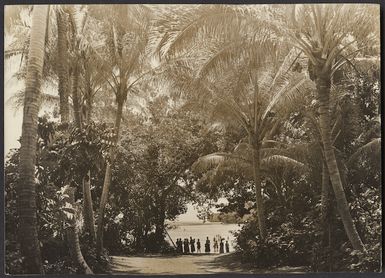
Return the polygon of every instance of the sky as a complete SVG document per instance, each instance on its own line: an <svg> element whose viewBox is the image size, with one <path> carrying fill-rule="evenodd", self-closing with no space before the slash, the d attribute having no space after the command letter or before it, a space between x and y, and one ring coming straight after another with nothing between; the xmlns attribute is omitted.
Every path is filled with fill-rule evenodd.
<svg viewBox="0 0 385 278"><path fill-rule="evenodd" d="M20 147L18 140L21 134L22 118L22 109L15 109L10 99L14 94L23 89L25 83L11 76L15 74L19 67L20 61L20 56L15 56L11 58L4 61L4 67L4 155L6 156L10 149Z"/></svg>
<svg viewBox="0 0 385 278"><path fill-rule="evenodd" d="M17 55L5 60L4 63L4 156L5 158L10 149L20 147L19 139L21 135L22 121L23 115L23 111L22 107L16 108L12 99L12 96L23 90L25 85L23 81L18 79L13 76L18 70L20 66L21 55ZM45 93L54 94L56 90L53 87L47 86L43 89ZM38 115L42 115L53 109L51 107L45 107L43 106L40 111Z"/></svg>

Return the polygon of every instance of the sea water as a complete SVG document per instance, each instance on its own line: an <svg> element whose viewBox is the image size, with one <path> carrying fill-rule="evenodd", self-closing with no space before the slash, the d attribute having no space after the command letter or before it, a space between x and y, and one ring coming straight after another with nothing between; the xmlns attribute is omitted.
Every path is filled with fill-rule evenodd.
<svg viewBox="0 0 385 278"><path fill-rule="evenodd" d="M207 236L209 238L211 246L211 250L213 250L213 238L219 235L224 241L228 240L230 247L230 251L233 251L235 240L234 236L231 231L238 231L241 229L241 225L237 224L225 224L217 222L195 223L182 223L178 222L176 223L171 223L168 225L169 227L167 230L174 243L176 242L177 238L186 238L190 239L190 237L194 238L196 243L198 238L200 239L202 252L204 252L204 244ZM166 236L167 240L170 239Z"/></svg>

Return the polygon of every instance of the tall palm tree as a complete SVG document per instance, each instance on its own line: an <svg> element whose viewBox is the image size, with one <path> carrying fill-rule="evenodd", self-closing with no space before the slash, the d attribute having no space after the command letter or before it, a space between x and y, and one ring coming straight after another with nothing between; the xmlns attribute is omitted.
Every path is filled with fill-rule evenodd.
<svg viewBox="0 0 385 278"><path fill-rule="evenodd" d="M66 58L70 61L72 83L71 88L72 97L74 112L74 120L77 128L82 129L91 123L95 95L102 87L105 74L105 70L102 66L100 58L93 49L93 45L100 43L101 38L98 34L99 29L95 25L95 20L89 17L87 7L82 5L76 5L74 6L66 6L62 9L68 17L67 24L68 34L65 35L70 39L68 43L70 47ZM83 191L83 211L85 232L88 236L90 244L94 244L96 235L95 230L95 223L91 190L91 174L89 169L82 179Z"/></svg>
<svg viewBox="0 0 385 278"><path fill-rule="evenodd" d="M245 164L243 168L247 168L251 170L254 183L258 218L258 228L261 238L266 238L267 231L262 193L262 170L268 163L299 164L295 160L283 155L279 147L280 143L274 140L280 126L295 106L297 97L302 96L312 89L311 83L303 73L293 72L291 67L295 52L289 52L279 68L275 68L274 63L269 64L272 60L263 56L254 49L263 50L267 48L265 39L262 43L253 42L243 49L235 48L229 53L220 50L203 62L203 66L199 69L197 74L198 78L187 84L192 84L184 87L187 92L195 91L206 96L204 101L209 106L225 125L241 127L246 135L233 154L218 153L207 156L201 161L218 163L230 159L234 162Z"/></svg>
<svg viewBox="0 0 385 278"><path fill-rule="evenodd" d="M228 121L235 122L244 129L247 135L247 141L242 144L247 145L251 154L251 158L257 207L259 231L262 238L266 238L266 227L261 185L261 159L265 156L261 153L265 143L277 130L279 124L276 116L286 114L295 95L309 89L309 84L305 75L292 72L293 52L282 62L277 59L287 49L282 46L272 32L263 16L262 10L254 9L246 9L229 6L199 6L195 9L187 8L181 20L166 12L160 15L160 22L171 22L161 27L157 50L159 56L167 60L176 56L187 57L186 61L177 68L179 74L173 83L182 83L182 91L208 92L212 101L216 104L218 112L225 113ZM191 82L179 77L182 71L183 64L192 64L192 75L195 80ZM198 53L192 59L188 59L192 52ZM201 84L192 90L190 85ZM187 45L191 48L190 53L186 51ZM263 72L262 68L268 69Z"/></svg>
<svg viewBox="0 0 385 278"><path fill-rule="evenodd" d="M44 59L44 53L47 24L47 20L49 9L49 5L37 5L33 7L32 25L29 51L25 93L20 155L20 181L18 193L19 228L20 232L19 237L21 254L24 258L23 264L26 273L44 274L41 258L40 247L37 231L36 209L35 172L37 132L39 105L40 89Z"/></svg>
<svg viewBox="0 0 385 278"><path fill-rule="evenodd" d="M379 35L377 28L372 26L379 26L378 19L378 9L374 6L346 5L294 5L288 13L288 8L275 21L280 31L289 38L291 43L305 53L309 60L309 74L316 84L319 107L321 135L326 166L327 166L337 203L337 207L347 235L354 249L363 251L365 248L359 235L349 211L349 206L345 194L333 147L331 131L330 96L333 73L346 63L351 63L351 59L361 52L360 44L364 43L372 44Z"/></svg>
<svg viewBox="0 0 385 278"><path fill-rule="evenodd" d="M116 150L115 145L119 142L121 124L123 112L123 108L129 93L135 92L136 86L142 80L143 74L146 70L147 48L149 37L150 20L149 9L140 5L110 5L107 14L105 6L101 7L95 6L92 10L94 17L107 19L108 23L104 25L105 45L101 50L107 55L100 54L104 62L106 69L109 74L106 80L114 93L117 106L114 127L115 133L113 141L114 145L109 152L109 157L107 161L103 186L98 215L96 240L97 246L97 253L99 257L103 248L103 236L105 208L108 200L108 195L112 177L111 168L116 156Z"/></svg>
<svg viewBox="0 0 385 278"><path fill-rule="evenodd" d="M62 123L68 123L69 119L69 108L68 104L69 90L69 80L68 76L71 71L72 77L72 96L75 119L75 123L77 128L81 129L82 125L80 114L80 105L78 97L79 64L80 40L81 36L78 35L79 29L82 31L84 24L84 15L79 12L74 6L64 6L58 5L56 8L58 35L58 58L60 62L57 71L59 79L60 113ZM79 232L76 225L75 216L70 222L67 232L67 236L69 244L69 250L75 263L82 272L88 274L92 273L81 252L79 238ZM87 182L83 182L84 210L84 217L86 230L90 232L91 239L94 231L92 203L89 181L89 176L86 176ZM80 13L80 19L77 17ZM71 192L72 188L68 190ZM92 220L89 219L91 215Z"/></svg>
<svg viewBox="0 0 385 278"><path fill-rule="evenodd" d="M98 31L93 21L88 15L88 11L86 6L77 6L69 9L73 35L72 48L73 62L75 63L73 67L77 74L73 73L73 80L75 81L72 85L72 92L75 114L75 121L78 128L83 129L85 125L89 125L91 122L95 94L101 89L102 85L101 83L105 74L104 70L101 66L100 58L95 54L92 44L96 42L100 39L96 34ZM89 169L82 180L83 188L83 208L84 224L85 230L89 238L91 244L94 244L96 235L95 230L95 222L91 190L91 173Z"/></svg>
<svg viewBox="0 0 385 278"><path fill-rule="evenodd" d="M358 234L350 214L332 146L329 107L330 86L333 74L346 63L351 63L351 59L364 51L361 46L373 38L377 40L374 44L369 42L372 49L379 49L379 35L378 8L374 5L369 5L362 8L356 5L296 5L294 6L275 6L271 8L250 6L251 7L238 6L234 8L227 6L221 6L216 9L211 6L207 8L198 7L194 9L187 9L182 20L169 20L173 23L166 26L166 31L159 41L159 52L166 56L179 55L199 37L206 37L228 32L234 26L249 26L251 35L262 26L269 25L268 29L278 34L278 38L287 38L290 43L302 51L309 59L309 75L316 83L320 106L322 134L326 163L332 182L333 189L338 205L338 210L343 222L347 234L353 247L358 250L365 250L364 246ZM165 13L166 18L174 17Z"/></svg>

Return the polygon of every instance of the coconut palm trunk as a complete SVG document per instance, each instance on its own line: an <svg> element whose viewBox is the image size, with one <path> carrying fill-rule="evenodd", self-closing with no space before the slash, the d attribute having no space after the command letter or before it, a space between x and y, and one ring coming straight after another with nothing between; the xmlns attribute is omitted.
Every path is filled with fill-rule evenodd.
<svg viewBox="0 0 385 278"><path fill-rule="evenodd" d="M349 206L345 194L342 182L333 147L331 136L331 123L329 105L331 78L330 79L331 74L317 74L316 84L319 102L320 122L321 137L323 145L325 161L327 166L332 186L335 196L337 204L337 208L345 229L347 235L354 249L364 251L365 248L358 233L349 210Z"/></svg>
<svg viewBox="0 0 385 278"><path fill-rule="evenodd" d="M264 205L262 196L261 181L262 181L260 171L260 153L259 149L253 141L254 141L254 139L250 137L250 145L254 147L253 148L254 152L252 156L253 170L253 174L255 186L256 202L257 207L258 225L258 229L260 233L261 239L265 239L267 234L266 221L265 216Z"/></svg>
<svg viewBox="0 0 385 278"><path fill-rule="evenodd" d="M327 241L327 228L328 222L330 222L329 218L330 204L330 178L329 176L327 167L325 163L323 163L322 168L322 178L321 185L322 183L321 200L321 223L323 231L323 242L326 243Z"/></svg>
<svg viewBox="0 0 385 278"><path fill-rule="evenodd" d="M88 235L89 239L89 243L93 244L95 239L95 223L94 216L92 199L91 190L91 174L89 169L87 174L83 179L83 208L84 226L85 230Z"/></svg>
<svg viewBox="0 0 385 278"><path fill-rule="evenodd" d="M71 258L74 262L79 272L85 274L93 274L92 270L89 267L83 256L81 251L78 233L78 229L75 216L75 208L73 214L72 218L68 219L67 224L66 231L69 249L70 254ZM73 209L74 208L75 200L74 196L75 190L74 188L68 187L65 193L69 196L65 198L65 201L72 205Z"/></svg>
<svg viewBox="0 0 385 278"><path fill-rule="evenodd" d="M57 63L58 81L58 87L60 102L60 107L59 105L61 121L63 123L69 123L69 103L68 101L69 95L68 64L67 62L68 58L67 33L68 29L68 22L66 13L62 11L58 10L57 13L58 42L57 41L58 49L58 55L59 63Z"/></svg>
<svg viewBox="0 0 385 278"><path fill-rule="evenodd" d="M91 172L92 171L88 170L87 175L84 176L82 180L83 188L83 207L84 225L85 231L88 237L89 243L93 245L95 242L96 237L95 230L95 221L93 208L93 204L91 190ZM91 120L92 110L92 105L90 87L87 83L87 90L88 94L86 114L86 123L89 124Z"/></svg>
<svg viewBox="0 0 385 278"><path fill-rule="evenodd" d="M20 178L20 182L18 188L18 196L17 200L19 220L19 238L21 255L23 258L23 268L25 273L34 274L43 274L44 270L42 264L39 240L38 239L36 197L35 171L36 159L37 130L38 124L39 102L42 72L44 61L44 53L47 24L47 20L49 9L49 5L35 5L33 9L31 34L30 39L28 67L27 70L23 117L20 153L20 164L19 168Z"/></svg>
<svg viewBox="0 0 385 278"><path fill-rule="evenodd" d="M104 220L105 208L107 203L110 185L111 185L111 167L114 162L115 156L115 146L113 146L110 152L110 161L107 162L104 180L102 192L99 209L97 225L96 246L97 255L99 258L103 249L103 238ZM122 116L123 107L124 101L118 99L118 104L116 117L115 124L115 129L116 135L114 143L117 143L119 139L120 127Z"/></svg>
<svg viewBox="0 0 385 278"><path fill-rule="evenodd" d="M324 161L322 167L321 184L322 188L321 189L321 220L320 222L322 234L322 251L325 259L327 257L327 264L322 267L322 271L330 271L331 263L331 229L332 223L331 212L332 214L331 207L331 192L330 179L327 167Z"/></svg>

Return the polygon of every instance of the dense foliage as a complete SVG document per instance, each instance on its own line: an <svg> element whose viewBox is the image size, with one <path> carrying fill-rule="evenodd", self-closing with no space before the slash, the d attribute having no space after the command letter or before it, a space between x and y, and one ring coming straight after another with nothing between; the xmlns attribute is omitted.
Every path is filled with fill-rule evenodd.
<svg viewBox="0 0 385 278"><path fill-rule="evenodd" d="M44 272L48 274L105 273L109 271L109 256L148 253L174 253L174 248L167 239L167 222L186 212L187 204L195 204L201 220L242 224L241 230L235 233L237 259L261 269L287 266L304 267L310 271L379 271L381 256L381 173L380 90L378 10L373 6L358 9L351 5L296 5L284 6L181 5L177 7L146 5L56 5L51 7L46 21L36 10L31 14L28 7L10 7L6 29L11 42L6 46L5 58L20 57L20 67L14 78L26 82L30 89L14 94L12 99L17 106L25 106L49 108L43 117L41 112L34 123L24 112L21 148L12 149L5 158L5 224L6 272L13 274ZM37 232L38 247L31 251L21 243L20 236L28 227ZM35 156L26 153L31 145L25 138L34 138L31 126L38 128ZM39 69L35 64L37 49L45 58ZM35 41L39 34L38 27L47 31L45 40ZM36 223L29 226L21 220L36 215ZM48 26L30 25L32 15L33 22L44 21ZM218 204L219 198L226 198L227 204ZM25 165L35 172L23 173ZM219 213L210 213L215 206ZM58 95L47 94L50 89ZM34 259L31 252L42 260ZM37 69L41 76L32 72Z"/></svg>

